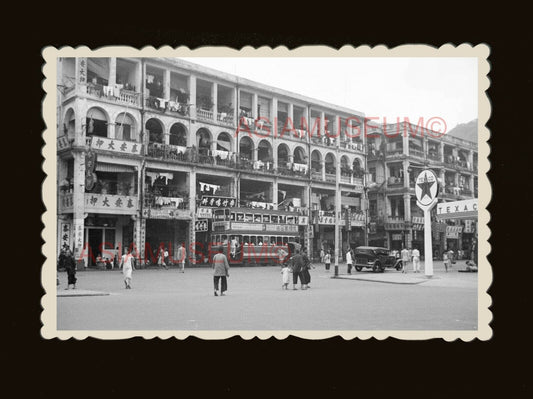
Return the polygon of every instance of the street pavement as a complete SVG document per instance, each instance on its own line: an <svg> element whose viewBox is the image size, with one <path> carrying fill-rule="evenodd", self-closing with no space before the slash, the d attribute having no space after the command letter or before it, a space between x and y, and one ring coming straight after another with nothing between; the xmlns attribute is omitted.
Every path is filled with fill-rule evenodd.
<svg viewBox="0 0 533 399"><path fill-rule="evenodd" d="M227 295L215 297L213 293L212 269L208 267L188 268L181 274L177 268L163 269L144 269L133 271L132 290L125 290L120 270L78 271L77 290L66 290L66 273L59 273L60 284L57 288L57 330L165 330L169 331L222 330L440 330L476 330L477 326L478 273L460 273L456 270L464 267L464 262L459 261L447 274L441 262L434 262L434 276L428 280L423 272L414 274L409 268L406 274L388 268L383 274L367 271L347 273L346 264L339 265L339 278L333 278L333 265L329 274L321 264L315 264L316 268L311 270L312 280L309 290L282 290L280 266L252 267L231 267Z"/></svg>

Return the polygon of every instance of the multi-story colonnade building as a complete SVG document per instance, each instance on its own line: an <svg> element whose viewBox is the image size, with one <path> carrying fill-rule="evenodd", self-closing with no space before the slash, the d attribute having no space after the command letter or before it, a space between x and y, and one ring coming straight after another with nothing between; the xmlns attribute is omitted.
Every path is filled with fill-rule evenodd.
<svg viewBox="0 0 533 399"><path fill-rule="evenodd" d="M272 227L282 232L291 231L315 256L322 246L334 249L335 225L339 228L341 246L366 244L365 177L367 151L365 135L361 133L362 113L177 59L118 58L61 58L58 64L57 143L58 187L58 251L65 243L89 266L126 246L135 246L143 260L153 258L162 244L173 254L182 242L190 250L201 251L211 240L214 210L220 208L259 209L281 210L292 213L295 217L279 219ZM254 238L261 236L261 227L257 224L239 226L255 231Z"/></svg>

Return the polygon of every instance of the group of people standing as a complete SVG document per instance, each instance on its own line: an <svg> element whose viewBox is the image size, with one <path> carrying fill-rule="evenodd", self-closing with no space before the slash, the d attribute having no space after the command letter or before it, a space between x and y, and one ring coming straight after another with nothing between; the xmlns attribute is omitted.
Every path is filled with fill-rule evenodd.
<svg viewBox="0 0 533 399"><path fill-rule="evenodd" d="M292 273L292 282L293 290L297 290L298 279L300 280L301 290L309 289L311 280L310 269L314 268L311 263L304 248L302 252L298 249L296 249L295 254L288 262L284 264L281 271L282 277L282 288L287 290L290 280L290 276Z"/></svg>
<svg viewBox="0 0 533 399"><path fill-rule="evenodd" d="M172 259L169 255L168 249L164 247L161 247L158 254L157 263L159 268L163 267L168 270L168 265L172 263L178 263L181 273L184 273L185 264L187 255L185 245L182 243L177 251L177 259Z"/></svg>
<svg viewBox="0 0 533 399"><path fill-rule="evenodd" d="M413 266L413 273L420 273L420 251L416 248L413 249L404 247L403 248L400 254L402 261L403 266L402 269L402 273L406 273L409 262L412 262Z"/></svg>

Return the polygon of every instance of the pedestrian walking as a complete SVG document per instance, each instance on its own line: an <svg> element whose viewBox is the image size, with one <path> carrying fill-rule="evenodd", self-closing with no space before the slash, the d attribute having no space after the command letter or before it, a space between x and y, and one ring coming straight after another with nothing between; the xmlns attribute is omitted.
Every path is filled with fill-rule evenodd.
<svg viewBox="0 0 533 399"><path fill-rule="evenodd" d="M293 276L293 290L297 290L296 285L298 283L298 279L300 279L301 287L302 291L306 289L303 281L302 278L301 272L303 267L303 258L301 254L299 249L296 249L296 254L292 257L291 261L291 265Z"/></svg>
<svg viewBox="0 0 533 399"><path fill-rule="evenodd" d="M167 248L164 249L164 255L163 253L165 265L170 265L169 258L169 253Z"/></svg>
<svg viewBox="0 0 533 399"><path fill-rule="evenodd" d="M326 271L329 272L330 268L331 260L331 255L329 249L324 256L324 262Z"/></svg>
<svg viewBox="0 0 533 399"><path fill-rule="evenodd" d="M286 289L287 291L290 278L290 274L291 272L290 268L288 264L284 264L282 267L281 271L282 279L282 289Z"/></svg>
<svg viewBox="0 0 533 399"><path fill-rule="evenodd" d="M311 280L310 270L312 267L312 265L307 255L307 253L305 249L304 248L302 256L303 264L301 274L302 272L302 281L305 288L306 289L310 288L310 284Z"/></svg>
<svg viewBox="0 0 533 399"><path fill-rule="evenodd" d="M353 261L352 252L351 248L349 247L346 253L347 272L349 274L351 274L352 265Z"/></svg>
<svg viewBox="0 0 533 399"><path fill-rule="evenodd" d="M228 261L226 255L224 255L222 247L218 247L214 250L217 252L214 256L212 262L212 266L214 270L214 296L218 296L219 286L219 280L221 282L220 296L225 296L224 292L227 291L227 279L229 276L229 266Z"/></svg>
<svg viewBox="0 0 533 399"><path fill-rule="evenodd" d="M122 270L124 278L125 288L127 289L131 289L132 276L132 272L135 268L133 261L133 257L130 252L130 248L127 248L121 258L119 267L123 269Z"/></svg>
<svg viewBox="0 0 533 399"><path fill-rule="evenodd" d="M409 255L409 251L408 249L404 247L401 252L402 264L402 273L406 273L407 267L410 259Z"/></svg>
<svg viewBox="0 0 533 399"><path fill-rule="evenodd" d="M325 252L323 248L321 248L320 253L320 262L322 263L324 262Z"/></svg>
<svg viewBox="0 0 533 399"><path fill-rule="evenodd" d="M76 289L76 284L77 280L76 275L76 263L74 257L70 248L66 248L63 261L63 266L66 270L68 278L68 284L66 290L70 289L71 284L72 285L72 289Z"/></svg>
<svg viewBox="0 0 533 399"><path fill-rule="evenodd" d="M180 266L180 269L181 273L184 273L184 270L186 258L186 251L184 243L182 243L177 252L178 262Z"/></svg>
<svg viewBox="0 0 533 399"><path fill-rule="evenodd" d="M164 247L160 249L158 256L158 265L160 269L162 266L166 269L168 269L165 262L165 252Z"/></svg>
<svg viewBox="0 0 533 399"><path fill-rule="evenodd" d="M415 247L412 251L412 258L413 266L413 270L415 273L419 273L420 271L420 255L419 250Z"/></svg>

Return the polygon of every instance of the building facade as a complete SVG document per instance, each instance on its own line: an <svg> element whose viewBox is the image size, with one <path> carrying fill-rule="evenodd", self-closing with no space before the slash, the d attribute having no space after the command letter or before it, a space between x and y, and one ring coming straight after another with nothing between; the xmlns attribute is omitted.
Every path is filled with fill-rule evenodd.
<svg viewBox="0 0 533 399"><path fill-rule="evenodd" d="M365 172L367 168L367 142L360 128L364 120L362 113L176 59L118 58L61 58L58 63L57 146L58 218L58 252L64 244L74 249L75 256L89 268L98 263L100 258L111 258L125 247L134 248L142 262L154 261L162 245L174 254L182 242L197 262L205 262L212 231L214 210L220 208L248 208L282 210L294 213L300 240L315 257L322 247L334 249L336 228L341 247L363 245L367 240L367 209Z"/></svg>
<svg viewBox="0 0 533 399"><path fill-rule="evenodd" d="M373 127L367 136L368 146L369 194L369 241L371 245L378 245L397 250L417 247L423 254L424 248L424 224L423 211L417 206L414 185L417 175L424 169L432 169L439 178L439 202L446 202L477 198L478 177L477 172L478 159L477 144L451 136L434 132L408 122ZM445 222L439 222L434 215L436 209L432 209L433 256L440 260L445 249L469 253L476 235L476 220L452 220Z"/></svg>

